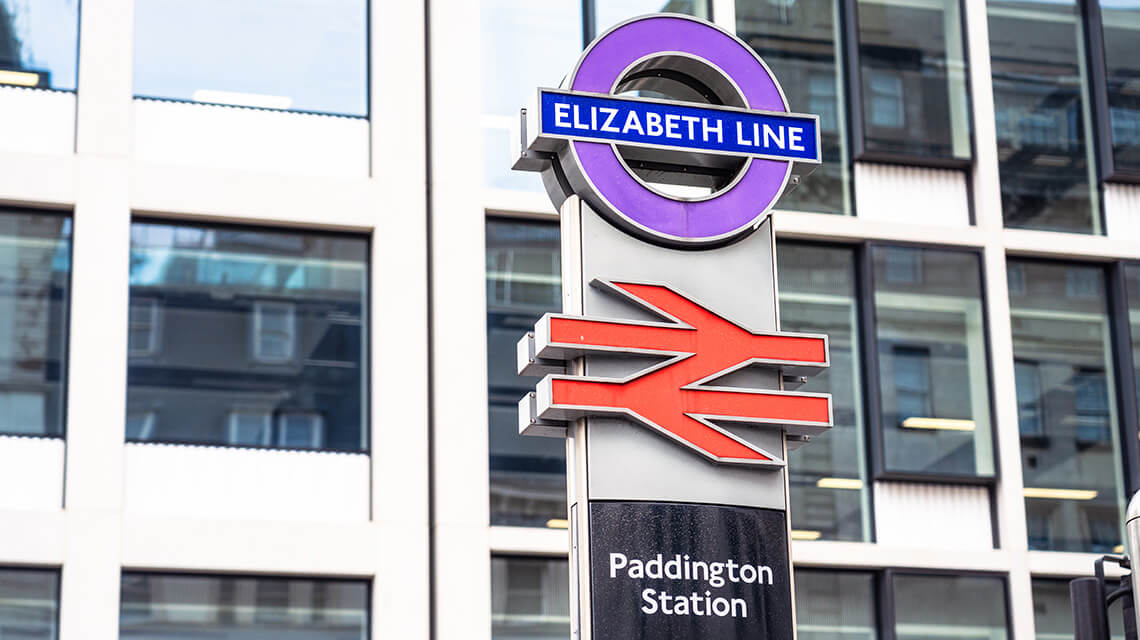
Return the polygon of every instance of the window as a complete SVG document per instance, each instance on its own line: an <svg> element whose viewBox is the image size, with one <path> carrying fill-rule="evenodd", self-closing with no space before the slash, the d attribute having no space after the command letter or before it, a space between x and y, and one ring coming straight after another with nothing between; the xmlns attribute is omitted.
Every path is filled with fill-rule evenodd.
<svg viewBox="0 0 1140 640"><path fill-rule="evenodd" d="M158 341L159 305L157 300L142 298L130 299L128 325L128 352L131 357L136 357L153 355L158 350Z"/></svg>
<svg viewBox="0 0 1140 640"><path fill-rule="evenodd" d="M966 638L980 640L1004 640L1009 637L1007 626L1005 585L1003 579L995 576L957 575L914 575L889 572L892 587L895 637L899 640L920 640L939 637Z"/></svg>
<svg viewBox="0 0 1140 640"><path fill-rule="evenodd" d="M132 351L144 343L154 346L148 358L131 358L128 369L128 407L153 413L149 437L133 436L149 441L363 451L368 449L366 390L368 240L351 236L136 221L132 226L131 273ZM155 317L160 318L162 341L152 340ZM142 431L131 428L127 437Z"/></svg>
<svg viewBox="0 0 1140 640"><path fill-rule="evenodd" d="M0 568L0 638L13 638L21 640L54 640L58 637L59 593L59 572L52 570Z"/></svg>
<svg viewBox="0 0 1140 640"><path fill-rule="evenodd" d="M1140 175L1140 63L1135 54L1140 48L1140 5L1133 0L1100 0L1099 7L1102 27L1109 122L1100 126L1109 126L1110 157L1113 168L1118 172Z"/></svg>
<svg viewBox="0 0 1140 640"><path fill-rule="evenodd" d="M1111 353L1112 344L1103 268L1012 259L1009 266L1024 271L1025 289L1010 296L1019 413L1022 467L1031 549L1109 553L1121 544L1120 524L1123 514L1122 465ZM1085 288L1073 289L1067 283L1092 281L1095 296L1090 299Z"/></svg>
<svg viewBox="0 0 1140 640"><path fill-rule="evenodd" d="M286 639L327 640L367 640L369 627L369 585L363 581L292 578L185 575L170 575L124 572L121 579L120 638L199 637L223 637L229 640L251 640L269 637Z"/></svg>
<svg viewBox="0 0 1140 640"><path fill-rule="evenodd" d="M565 445L561 439L518 436L517 409L519 399L534 389L537 378L521 377L516 374L515 345L545 312L561 312L559 233L557 225L517 221L489 220L486 227L488 370L491 523L495 525L565 527L567 517L565 491Z"/></svg>
<svg viewBox="0 0 1140 640"><path fill-rule="evenodd" d="M820 147L823 163L819 165L796 165L792 172L801 178L798 185L790 184L779 201L779 209L852 215L852 183L847 135L844 82L839 51L841 30L839 0L813 0L756 2L749 0L736 0L736 29L738 36L755 49L779 79L792 111L820 114Z"/></svg>
<svg viewBox="0 0 1140 640"><path fill-rule="evenodd" d="M0 84L72 91L76 90L78 51L79 0L0 0Z"/></svg>
<svg viewBox="0 0 1140 640"><path fill-rule="evenodd" d="M570 627L568 562L564 559L495 557L491 559L492 636L493 640L526 640L563 639L569 636Z"/></svg>
<svg viewBox="0 0 1140 640"><path fill-rule="evenodd" d="M265 2L233 2L229 0L136 0L134 15L134 92L136 96L275 109L283 109L362 117L368 115L368 12L366 0L272 0ZM58 4L68 0L49 0Z"/></svg>
<svg viewBox="0 0 1140 640"><path fill-rule="evenodd" d="M808 380L799 390L832 394L834 426L806 446L789 452L788 465L793 538L811 539L866 541L870 539L869 489L866 477L864 415L859 369L861 363L858 341L858 311L856 301L855 255L852 249L779 242L777 247L781 330L828 334L831 366Z"/></svg>
<svg viewBox="0 0 1140 640"><path fill-rule="evenodd" d="M64 376L66 369L66 349L69 288L71 221L65 216L39 214L0 208L0 433L25 435L62 436L64 429Z"/></svg>
<svg viewBox="0 0 1140 640"><path fill-rule="evenodd" d="M862 86L863 119L862 158L894 160L906 156L942 159L963 166L971 159L971 133L970 110L966 79L967 69L959 0L857 0L858 52Z"/></svg>
<svg viewBox="0 0 1140 640"><path fill-rule="evenodd" d="M796 632L800 640L875 640L879 637L876 621L875 588L874 574L865 572L806 569L795 569Z"/></svg>
<svg viewBox="0 0 1140 640"><path fill-rule="evenodd" d="M973 252L909 247L872 246L869 253L873 271L875 332L877 347L884 473L990 477L995 474L989 393L988 357L985 336L979 255Z"/></svg>
<svg viewBox="0 0 1140 640"><path fill-rule="evenodd" d="M1006 227L1102 234L1089 110L1082 21L1075 1L1050 1L988 0L988 10L992 76L1003 214Z"/></svg>
<svg viewBox="0 0 1140 640"><path fill-rule="evenodd" d="M1068 580L1058 579L1032 578L1032 589L1034 616L1034 624L1037 640L1071 640L1074 636L1074 625ZM1124 629L1120 601L1108 610L1108 619L1111 637L1115 640L1124 640ZM1107 586L1110 591L1116 587L1111 584Z"/></svg>
<svg viewBox="0 0 1140 640"><path fill-rule="evenodd" d="M651 13L662 12L676 13L695 16L707 19L710 17L709 0L584 0L593 3L594 25L594 32L586 38L591 40L619 23L628 19Z"/></svg>

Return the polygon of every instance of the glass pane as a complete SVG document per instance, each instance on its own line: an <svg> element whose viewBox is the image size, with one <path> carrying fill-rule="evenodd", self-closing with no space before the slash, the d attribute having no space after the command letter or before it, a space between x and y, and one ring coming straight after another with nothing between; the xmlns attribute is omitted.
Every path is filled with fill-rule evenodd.
<svg viewBox="0 0 1140 640"><path fill-rule="evenodd" d="M988 0L989 33L999 166L1004 220L1007 227L1101 234L1090 122L1082 27L1076 0Z"/></svg>
<svg viewBox="0 0 1140 640"><path fill-rule="evenodd" d="M1028 521L1029 547L1035 549L1094 552L1120 552L1123 505L1121 460L1111 350L1111 338L1103 268L1010 259L1008 271L1021 449L1022 469Z"/></svg>
<svg viewBox="0 0 1140 640"><path fill-rule="evenodd" d="M1117 168L1140 172L1140 60L1135 53L1140 50L1140 0L1100 0L1107 76L1107 84L1114 162Z"/></svg>
<svg viewBox="0 0 1140 640"><path fill-rule="evenodd" d="M168 575L124 572L121 580L120 637L138 640L157 640L169 638L221 638L227 640L258 640L269 637L284 640L364 640L368 637L369 619L369 590L367 582L293 578Z"/></svg>
<svg viewBox="0 0 1140 640"><path fill-rule="evenodd" d="M822 165L795 165L793 173L802 176L798 186L789 185L778 203L778 209L850 215L852 210L844 89L838 50L840 41L839 0L775 0L764 2L736 0L736 28L738 36L755 49L779 79L792 111L820 115Z"/></svg>
<svg viewBox="0 0 1140 640"><path fill-rule="evenodd" d="M595 22L594 27L595 35L599 35L622 21L647 14L661 12L675 13L695 16L707 19L709 15L709 0L600 0L595 3Z"/></svg>
<svg viewBox="0 0 1140 640"><path fill-rule="evenodd" d="M360 116L368 115L367 6L366 0L272 0L257 2L235 2L231 0L135 0L134 92L137 96Z"/></svg>
<svg viewBox="0 0 1140 640"><path fill-rule="evenodd" d="M971 127L966 79L966 66L959 0L859 0L857 4L864 117L864 144L867 151L962 159L971 157Z"/></svg>
<svg viewBox="0 0 1140 640"><path fill-rule="evenodd" d="M510 167L517 154L510 147L511 131L519 126L520 109L531 101L538 87L557 87L571 70L583 47L581 7L579 0L482 0L481 5L483 94L484 185L493 188L545 193L540 176L536 173L511 171Z"/></svg>
<svg viewBox="0 0 1140 640"><path fill-rule="evenodd" d="M351 451L367 451L366 389L368 240L341 235L284 232L223 227L197 227L152 223L132 224L130 292L133 310L141 299L155 302L149 325L135 323L128 365L128 414L154 414L149 440L243 446L283 446ZM294 437L279 416L301 414L315 421L304 438ZM147 315L133 314L133 320L143 320Z"/></svg>
<svg viewBox="0 0 1140 640"><path fill-rule="evenodd" d="M829 339L831 366L808 380L799 390L832 394L834 427L812 440L811 445L789 452L789 475L793 537L815 539L869 541L870 521L865 463L863 413L859 367L857 312L853 250L779 242L778 247L780 321L782 330L826 334Z"/></svg>
<svg viewBox="0 0 1140 640"><path fill-rule="evenodd" d="M1005 640L1007 636L1006 598L1003 580L997 577L895 575L892 586L895 602L895 631L898 640L926 640L932 638L955 638L959 640Z"/></svg>
<svg viewBox="0 0 1140 640"><path fill-rule="evenodd" d="M970 252L900 247L874 246L871 252L874 270L876 327L885 470L889 471L980 476L994 476L994 460L989 399L988 367L981 293L980 256Z"/></svg>
<svg viewBox="0 0 1140 640"><path fill-rule="evenodd" d="M564 559L495 557L491 559L492 637L496 640L525 640L566 639L570 632L568 561Z"/></svg>
<svg viewBox="0 0 1140 640"><path fill-rule="evenodd" d="M561 312L559 230L557 224L488 220L486 228L487 339L489 399L491 523L496 525L565 527L567 515L565 493L565 445L562 439L519 436L518 431L517 405L520 398L533 390L538 379L516 375L516 344L545 312Z"/></svg>
<svg viewBox="0 0 1140 640"><path fill-rule="evenodd" d="M877 636L873 584L873 576L869 573L795 569L795 578L797 635L802 640L875 640Z"/></svg>
<svg viewBox="0 0 1140 640"><path fill-rule="evenodd" d="M57 571L44 570L0 569L0 638L17 638L21 640L53 640L58 637L59 575Z"/></svg>
<svg viewBox="0 0 1140 640"><path fill-rule="evenodd" d="M1134 368L1134 380L1137 406L1140 407L1140 265L1127 265L1125 269L1125 275L1129 320L1132 343L1132 360Z"/></svg>
<svg viewBox="0 0 1140 640"><path fill-rule="evenodd" d="M31 214L0 210L0 433L59 436L63 434L64 408L64 375L66 363L67 309L68 305L71 221L65 216Z"/></svg>
<svg viewBox="0 0 1140 640"><path fill-rule="evenodd" d="M6 84L63 90L76 90L77 80L79 0L0 0L0 84Z"/></svg>
<svg viewBox="0 0 1140 640"><path fill-rule="evenodd" d="M1068 580L1033 578L1032 585L1036 640L1072 640L1074 636L1074 626ZM1107 610L1111 637L1115 640L1124 640L1123 614L1119 600ZM1115 589L1117 585L1111 582L1108 586L1109 591Z"/></svg>

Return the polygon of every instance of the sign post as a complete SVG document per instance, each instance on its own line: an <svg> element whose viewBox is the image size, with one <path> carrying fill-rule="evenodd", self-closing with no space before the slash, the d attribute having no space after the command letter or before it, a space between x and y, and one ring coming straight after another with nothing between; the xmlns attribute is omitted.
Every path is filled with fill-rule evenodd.
<svg viewBox="0 0 1140 640"><path fill-rule="evenodd" d="M571 542L572 637L593 640L648 640L714 638L793 640L795 635L790 562L786 454L832 424L831 396L796 391L805 378L829 365L826 336L779 332L773 233L768 214L788 182L793 162L819 163L819 128L816 116L790 113L780 86L759 57L745 43L706 21L659 13L620 24L591 43L561 89L540 89L523 115L518 169L540 171L561 218L563 313L546 315L518 345L519 373L544 376L534 392L519 400L521 434L566 438Z"/></svg>

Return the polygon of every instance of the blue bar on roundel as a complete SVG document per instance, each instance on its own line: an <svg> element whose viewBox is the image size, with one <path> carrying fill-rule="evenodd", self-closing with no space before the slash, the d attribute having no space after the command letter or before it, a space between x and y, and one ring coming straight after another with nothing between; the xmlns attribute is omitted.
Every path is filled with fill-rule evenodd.
<svg viewBox="0 0 1140 640"><path fill-rule="evenodd" d="M629 98L543 89L540 93L541 137L607 142L688 151L739 155L819 163L820 159L817 116L756 111L728 107L708 106L638 98Z"/></svg>

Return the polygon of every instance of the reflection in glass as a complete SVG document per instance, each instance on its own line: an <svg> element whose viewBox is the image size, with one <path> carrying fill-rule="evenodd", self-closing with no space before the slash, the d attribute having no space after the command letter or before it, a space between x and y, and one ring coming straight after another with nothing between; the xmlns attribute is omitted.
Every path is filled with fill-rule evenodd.
<svg viewBox="0 0 1140 640"><path fill-rule="evenodd" d="M486 227L486 258L490 456L491 523L498 525L531 526L565 526L566 512L565 483L565 446L562 439L518 436L517 410L519 398L534 389L537 378L516 375L516 344L545 312L561 312L559 233L558 225L517 221L489 220Z"/></svg>
<svg viewBox="0 0 1140 640"><path fill-rule="evenodd" d="M1007 634L1006 598L1003 580L999 577L894 575L892 587L895 601L895 634L898 640L926 640L932 638L946 638L986 640L1006 640Z"/></svg>
<svg viewBox="0 0 1140 640"><path fill-rule="evenodd" d="M1068 580L1033 578L1032 589L1036 640L1072 640L1074 636L1074 625ZM1115 640L1124 640L1123 619L1119 600L1107 610L1111 637ZM1108 587L1109 593L1118 586L1110 582Z"/></svg>
<svg viewBox="0 0 1140 640"><path fill-rule="evenodd" d="M75 90L77 79L79 0L0 0L0 84L67 90Z"/></svg>
<svg viewBox="0 0 1140 640"><path fill-rule="evenodd" d="M136 96L359 116L368 116L367 4L366 0L271 0L259 2L234 2L230 0L136 0L134 15L134 92Z"/></svg>
<svg viewBox="0 0 1140 640"><path fill-rule="evenodd" d="M0 433L14 434L59 436L63 434L64 408L64 375L66 364L67 311L68 307L71 221L67 217L0 210Z"/></svg>
<svg viewBox="0 0 1140 640"><path fill-rule="evenodd" d="M0 638L17 638L21 640L53 640L58 637L59 575L58 571L23 569L0 569Z"/></svg>
<svg viewBox="0 0 1140 640"><path fill-rule="evenodd" d="M121 579L120 638L136 640L157 640L177 637L190 639L259 640L265 638L288 640L366 640L369 627L369 588L367 582L296 578L169 575L124 572Z"/></svg>
<svg viewBox="0 0 1140 640"><path fill-rule="evenodd" d="M1111 553L1121 542L1120 522L1123 515L1121 462L1111 354L1111 340L1103 268L1010 259L1008 271L1022 462L1030 549Z"/></svg>
<svg viewBox="0 0 1140 640"><path fill-rule="evenodd" d="M492 635L493 640L525 640L566 639L570 632L568 563L565 559L493 557L491 561Z"/></svg>
<svg viewBox="0 0 1140 640"><path fill-rule="evenodd" d="M1082 26L1075 0L988 0L988 10L992 76L1003 213L1006 227L1101 234L1100 218L1092 146Z"/></svg>
<svg viewBox="0 0 1140 640"><path fill-rule="evenodd" d="M787 331L827 334L829 339L831 366L810 379L800 390L832 394L834 427L811 441L810 445L789 452L789 476L793 535L831 540L865 541L869 539L870 516L865 468L863 413L860 389L857 319L853 250L780 242L778 246L779 297L781 329Z"/></svg>
<svg viewBox="0 0 1140 640"><path fill-rule="evenodd" d="M989 399L988 369L981 292L981 273L979 255L969 252L903 247L873 246L871 253L874 271L875 307L885 471L931 473L988 477L995 474Z"/></svg>
<svg viewBox="0 0 1140 640"><path fill-rule="evenodd" d="M966 67L959 0L859 0L857 4L864 117L864 144L867 151L962 159L971 156L969 103L966 83Z"/></svg>
<svg viewBox="0 0 1140 640"><path fill-rule="evenodd" d="M544 193L540 176L536 173L512 171L510 167L515 155L510 147L511 131L518 127L520 110L531 101L537 87L558 87L581 53L583 42L580 0L482 0L481 7L483 109L482 113L484 185L491 188Z"/></svg>
<svg viewBox="0 0 1140 640"><path fill-rule="evenodd" d="M801 569L795 569L796 632L800 640L875 640L878 634L876 629L873 578L871 573Z"/></svg>
<svg viewBox="0 0 1140 640"><path fill-rule="evenodd" d="M1140 57L1136 56L1140 48L1140 0L1100 0L1105 54L1107 87L1111 126L1111 139L1115 168L1140 172Z"/></svg>
<svg viewBox="0 0 1140 640"><path fill-rule="evenodd" d="M709 15L709 0L600 0L595 2L594 12L595 22L594 27L595 35L600 35L612 27L625 20L647 14L661 12L675 13L689 15L707 19Z"/></svg>
<svg viewBox="0 0 1140 640"><path fill-rule="evenodd" d="M351 236L135 222L131 231L127 440L183 442L242 446L365 451L368 447L365 413L367 332L368 240Z"/></svg>
<svg viewBox="0 0 1140 640"><path fill-rule="evenodd" d="M779 209L851 215L852 209L844 91L838 51L841 25L838 0L813 0L757 2L736 0L736 29L739 36L757 51L780 81L793 112L819 114L820 120L822 165L795 165L792 173L801 175L800 185L794 187L790 184L778 203Z"/></svg>
<svg viewBox="0 0 1140 640"><path fill-rule="evenodd" d="M1129 321L1132 343L1132 360L1134 368L1134 378L1137 407L1140 407L1140 264L1126 265L1124 270L1126 286Z"/></svg>

